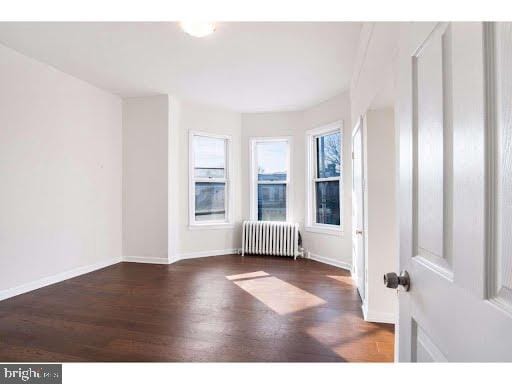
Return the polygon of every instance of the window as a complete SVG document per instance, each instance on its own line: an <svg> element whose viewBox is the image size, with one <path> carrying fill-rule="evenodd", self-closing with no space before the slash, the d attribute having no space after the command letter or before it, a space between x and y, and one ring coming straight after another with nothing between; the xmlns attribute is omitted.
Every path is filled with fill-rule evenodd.
<svg viewBox="0 0 512 384"><path fill-rule="evenodd" d="M251 140L252 161L251 166L252 170L251 187L251 219L255 220L276 221L286 221L290 219L288 214L290 181L289 158L290 151L289 148L290 138L256 138Z"/></svg>
<svg viewBox="0 0 512 384"><path fill-rule="evenodd" d="M342 176L342 122L337 122L308 131L306 136L308 156L307 183L307 230L326 233L339 234L342 228L341 222L342 214L341 206Z"/></svg>
<svg viewBox="0 0 512 384"><path fill-rule="evenodd" d="M191 226L218 225L223 226L230 225L231 221L230 208L230 185L229 174L230 170L228 165L230 146L230 137L191 132L190 137L190 209L190 216L189 221Z"/></svg>

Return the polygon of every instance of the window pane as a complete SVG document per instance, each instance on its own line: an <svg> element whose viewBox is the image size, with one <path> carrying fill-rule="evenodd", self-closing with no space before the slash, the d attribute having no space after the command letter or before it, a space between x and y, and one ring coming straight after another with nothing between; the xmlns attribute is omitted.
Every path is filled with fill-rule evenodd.
<svg viewBox="0 0 512 384"><path fill-rule="evenodd" d="M195 221L223 221L226 219L225 204L225 183L211 183L197 182L195 185Z"/></svg>
<svg viewBox="0 0 512 384"><path fill-rule="evenodd" d="M317 177L320 178L335 177L340 176L341 154L340 137L340 133L339 132L321 136L316 138L317 158Z"/></svg>
<svg viewBox="0 0 512 384"><path fill-rule="evenodd" d="M286 184L258 184L258 220L273 221L286 221Z"/></svg>
<svg viewBox="0 0 512 384"><path fill-rule="evenodd" d="M194 177L211 178L225 178L225 144L226 140L222 139L202 136L194 136L193 139L194 161Z"/></svg>
<svg viewBox="0 0 512 384"><path fill-rule="evenodd" d="M260 142L256 144L256 152L258 176L258 181L279 181L286 180L287 176L288 143L285 141L272 141L270 142Z"/></svg>
<svg viewBox="0 0 512 384"><path fill-rule="evenodd" d="M324 182L316 182L316 222L322 224L340 225L340 212L339 189L339 181L328 181Z"/></svg>

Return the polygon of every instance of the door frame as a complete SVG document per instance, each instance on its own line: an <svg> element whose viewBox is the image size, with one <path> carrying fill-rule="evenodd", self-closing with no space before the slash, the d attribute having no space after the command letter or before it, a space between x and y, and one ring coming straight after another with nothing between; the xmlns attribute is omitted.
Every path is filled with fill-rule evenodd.
<svg viewBox="0 0 512 384"><path fill-rule="evenodd" d="M364 264L363 271L364 297L361 297L363 309L366 303L367 284L366 271L367 260L366 259L366 235L367 231L366 214L366 208L365 192L366 184L365 161L364 128L364 116L360 115L352 131L351 140L352 177L352 192L353 194L355 185L354 178L354 140L355 136L359 131L361 139L360 149L361 153L361 187L362 229L363 233L362 244L362 259ZM351 273L357 285L360 276L356 275L356 261L357 263L355 252L353 252L352 259L352 268ZM354 250L354 231L356 230L354 221L352 223L352 244ZM355 200L352 198L352 213L354 210ZM358 292L360 295L359 286L358 288Z"/></svg>

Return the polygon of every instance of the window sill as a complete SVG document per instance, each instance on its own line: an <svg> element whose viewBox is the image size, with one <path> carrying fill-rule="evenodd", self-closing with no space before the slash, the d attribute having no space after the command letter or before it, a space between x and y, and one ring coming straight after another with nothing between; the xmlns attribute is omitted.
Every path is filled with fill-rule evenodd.
<svg viewBox="0 0 512 384"><path fill-rule="evenodd" d="M210 224L192 224L188 226L189 231L190 230L217 230L230 229L234 229L235 225L232 223L212 223Z"/></svg>
<svg viewBox="0 0 512 384"><path fill-rule="evenodd" d="M306 232L316 233L328 235L332 236L341 237L343 236L343 229L339 228L328 228L317 226L306 226L305 229Z"/></svg>

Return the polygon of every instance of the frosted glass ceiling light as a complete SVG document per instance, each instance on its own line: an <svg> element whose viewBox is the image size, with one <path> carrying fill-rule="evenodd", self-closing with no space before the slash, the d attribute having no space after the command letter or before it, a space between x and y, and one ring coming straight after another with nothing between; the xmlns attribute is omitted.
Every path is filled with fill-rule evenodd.
<svg viewBox="0 0 512 384"><path fill-rule="evenodd" d="M181 22L180 24L182 29L187 33L192 36L197 37L204 37L211 34L215 31L215 24L211 22Z"/></svg>

